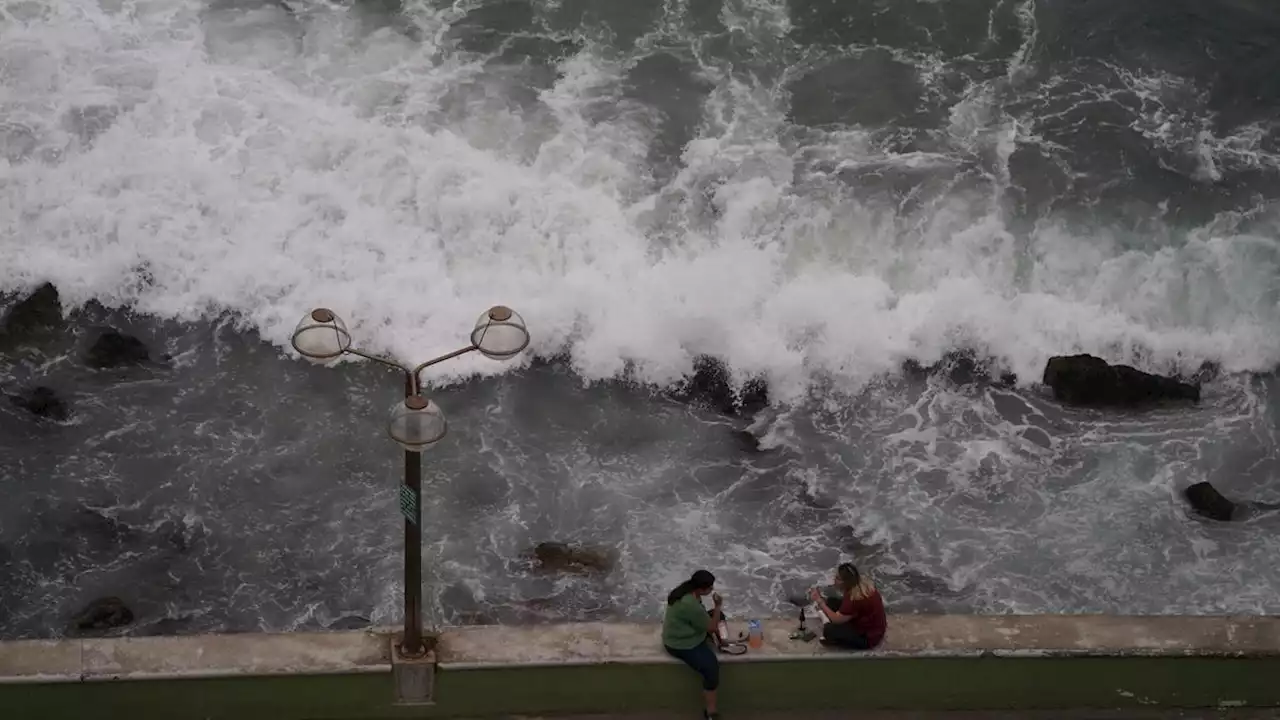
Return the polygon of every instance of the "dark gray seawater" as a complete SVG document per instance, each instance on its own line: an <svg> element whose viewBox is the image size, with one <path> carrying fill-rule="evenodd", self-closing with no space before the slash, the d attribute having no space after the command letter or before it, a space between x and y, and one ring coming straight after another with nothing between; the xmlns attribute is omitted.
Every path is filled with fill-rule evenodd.
<svg viewBox="0 0 1280 720"><path fill-rule="evenodd" d="M67 302L67 328L0 355L0 390L50 384L72 402L70 422L43 422L0 402L0 638L58 636L79 605L118 594L135 610L139 634L322 627L349 615L389 624L399 619L401 530L396 494L401 458L382 426L400 379L367 363L315 369L283 351L295 320L314 304L338 308L364 345L413 361L460 345L480 309L504 301L523 312L536 338L530 357L506 370L475 358L431 377L452 434L424 458L428 614L434 624L658 617L662 593L698 566L715 571L735 613L781 612L783 585L820 579L848 556L872 572L895 612L1275 613L1280 610L1280 516L1216 525L1189 516L1178 492L1203 479L1234 497L1280 502L1280 82L1280 12L1262 1L1032 1L428 2L0 0L0 289L9 298L52 280ZM1036 384L1046 356L1079 350L1164 373L1221 364L1199 407L1127 413L1062 409ZM702 352L770 380L777 404L755 418L729 418L661 393ZM524 548L549 539L617 548L619 565L603 578L540 574L518 559ZM106 325L138 334L168 366L90 371L79 358ZM901 372L904 361L930 362L965 349L1019 374L1015 389ZM749 453L731 433L752 425L770 451Z"/></svg>

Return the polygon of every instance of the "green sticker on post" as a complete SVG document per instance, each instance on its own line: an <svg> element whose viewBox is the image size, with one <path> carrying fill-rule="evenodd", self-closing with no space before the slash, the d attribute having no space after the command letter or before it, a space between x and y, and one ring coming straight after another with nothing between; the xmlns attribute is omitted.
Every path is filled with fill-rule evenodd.
<svg viewBox="0 0 1280 720"><path fill-rule="evenodd" d="M416 493L408 486L402 485L400 489L400 511L407 521L416 525L418 522L418 510Z"/></svg>

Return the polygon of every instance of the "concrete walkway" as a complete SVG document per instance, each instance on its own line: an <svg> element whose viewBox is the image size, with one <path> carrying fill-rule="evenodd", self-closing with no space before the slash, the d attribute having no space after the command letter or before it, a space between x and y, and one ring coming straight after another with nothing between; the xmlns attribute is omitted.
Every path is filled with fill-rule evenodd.
<svg viewBox="0 0 1280 720"><path fill-rule="evenodd" d="M890 629L884 644L874 651L856 653L788 639L795 621L778 619L764 621L764 646L743 656L722 656L724 664L787 660L864 660L931 657L1156 656L1280 656L1280 617L902 615L890 617ZM0 642L0 681L110 680L346 673L384 673L390 671L389 628L375 630L325 633L238 634L165 637L80 638ZM519 626L477 626L450 628L442 633L436 659L442 669L460 670L494 668L615 664L679 664L662 651L657 624L617 622Z"/></svg>
<svg viewBox="0 0 1280 720"><path fill-rule="evenodd" d="M420 720L424 717L534 720L544 715L581 720L697 720L700 701L695 675L661 650L659 626L645 623L569 623L556 625L446 628L439 635L432 709L394 703L393 629L316 633L88 638L0 642L0 720L64 720L90 708L102 720L157 717L211 720ZM946 616L892 615L886 644L871 652L840 651L789 639L794 619L765 620L764 645L742 656L723 656L725 720L1253 720L1280 716L1280 617ZM990 712L939 712L939 708L992 708L1094 707L1127 709ZM863 711L857 703L869 708L920 708L914 711ZM650 714L600 713L610 708L646 711ZM851 707L828 711L833 700Z"/></svg>

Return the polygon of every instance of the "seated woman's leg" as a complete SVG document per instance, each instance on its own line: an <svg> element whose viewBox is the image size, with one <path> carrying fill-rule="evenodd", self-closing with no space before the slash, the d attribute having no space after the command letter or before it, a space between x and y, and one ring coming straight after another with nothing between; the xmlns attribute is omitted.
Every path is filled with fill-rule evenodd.
<svg viewBox="0 0 1280 720"><path fill-rule="evenodd" d="M693 649L685 650L678 650L667 647L666 649L669 654L685 663L701 675L705 699L706 712L710 715L714 715L717 711L717 702L716 693L719 683L719 663L714 650L709 643L703 643Z"/></svg>
<svg viewBox="0 0 1280 720"><path fill-rule="evenodd" d="M835 623L827 622L823 628L823 640L828 643L851 649L865 650L870 648L870 644L865 636L858 632L848 623Z"/></svg>

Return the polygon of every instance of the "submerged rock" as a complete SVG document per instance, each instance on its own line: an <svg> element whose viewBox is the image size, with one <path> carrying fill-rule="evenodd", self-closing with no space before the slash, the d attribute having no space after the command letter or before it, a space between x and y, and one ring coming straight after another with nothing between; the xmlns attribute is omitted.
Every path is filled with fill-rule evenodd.
<svg viewBox="0 0 1280 720"><path fill-rule="evenodd" d="M1199 402L1200 387L1174 378L1150 374L1125 365L1111 365L1102 359L1086 354L1069 356L1055 356L1048 360L1042 381L1053 390L1055 398L1064 403L1087 406L1112 407L1139 407L1172 400Z"/></svg>
<svg viewBox="0 0 1280 720"><path fill-rule="evenodd" d="M82 631L96 631L113 629L126 626L133 622L134 616L132 612L120 598L114 596L96 599L73 618L73 624L76 629Z"/></svg>
<svg viewBox="0 0 1280 720"><path fill-rule="evenodd" d="M352 615L347 615L333 621L326 626L327 630L335 631L342 630L356 630L370 627L372 623L369 619L362 616Z"/></svg>
<svg viewBox="0 0 1280 720"><path fill-rule="evenodd" d="M1183 495L1194 511L1203 516L1214 520L1226 522L1232 520L1236 513L1236 504L1226 498L1214 487L1208 482L1200 482L1192 485L1184 490Z"/></svg>
<svg viewBox="0 0 1280 720"><path fill-rule="evenodd" d="M542 570L550 572L562 572L582 574L593 573L606 573L612 570L617 560L615 551L558 542L542 542L523 555L530 559Z"/></svg>
<svg viewBox="0 0 1280 720"><path fill-rule="evenodd" d="M1225 522L1246 520L1255 517L1280 511L1280 504L1251 501L1233 501L1225 497L1207 481L1193 484L1182 492L1184 497L1196 513L1209 519Z"/></svg>
<svg viewBox="0 0 1280 720"><path fill-rule="evenodd" d="M739 430L735 429L730 432L731 437L736 441L743 450L752 453L761 453L769 451L761 445L761 438L748 430Z"/></svg>
<svg viewBox="0 0 1280 720"><path fill-rule="evenodd" d="M38 417L59 421L66 421L70 415L70 411L66 404L53 389L46 386L36 386L16 395L9 395L10 401L16 406L26 410Z"/></svg>
<svg viewBox="0 0 1280 720"><path fill-rule="evenodd" d="M102 333L86 353L85 363L91 367L102 369L147 363L151 359L148 349L144 343L135 337L111 329Z"/></svg>
<svg viewBox="0 0 1280 720"><path fill-rule="evenodd" d="M451 623L464 625L483 624L493 624L492 615L482 608L481 604L472 591L464 584L459 581L444 588L439 597L440 604L446 616Z"/></svg>
<svg viewBox="0 0 1280 720"><path fill-rule="evenodd" d="M206 539L208 535L207 529L201 523L193 523L182 520L164 520L155 531L155 538L164 546L183 553L188 552Z"/></svg>
<svg viewBox="0 0 1280 720"><path fill-rule="evenodd" d="M753 414L767 407L769 403L767 382L755 377L743 383L741 388L735 390L728 367L720 360L707 356L699 356L694 363L694 372L673 390L672 395L679 400L699 404L727 415Z"/></svg>

